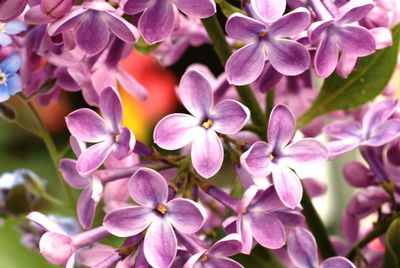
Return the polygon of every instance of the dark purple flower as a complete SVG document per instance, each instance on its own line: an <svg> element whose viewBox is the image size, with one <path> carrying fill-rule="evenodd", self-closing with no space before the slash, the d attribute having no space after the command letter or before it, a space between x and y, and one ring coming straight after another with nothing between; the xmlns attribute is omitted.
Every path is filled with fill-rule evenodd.
<svg viewBox="0 0 400 268"><path fill-rule="evenodd" d="M205 210L198 204L190 200L182 198L178 198L168 201L168 186L165 179L158 172L145 168L141 168L135 173L130 180L128 185L131 198L139 205L126 207L114 210L108 213L105 217L103 223L107 230L116 236L125 237L133 236L142 232L147 229L144 241L144 254L147 261L151 266L164 268L169 267L173 261L177 253L177 240L174 228L179 232L191 234L197 232L202 226L206 217Z"/></svg>
<svg viewBox="0 0 400 268"><path fill-rule="evenodd" d="M320 165L326 161L328 157L328 150L318 141L311 138L307 138L291 143L290 143L294 136L296 130L295 119L289 108L285 105L279 104L272 110L269 122L267 136L268 143L261 141L255 142L241 157L242 166L248 170L253 176L267 176L272 173L273 182L279 197L286 206L293 208L299 205L302 195L302 187L299 178L291 169L300 169L306 166L312 167L316 165Z"/></svg>
<svg viewBox="0 0 400 268"><path fill-rule="evenodd" d="M222 165L224 153L222 143L217 133L228 135L236 134L245 124L248 121L250 112L247 108L237 101L233 100L225 100L214 105L213 94L210 83L204 74L196 70L191 69L184 74L179 85L178 94L183 104L192 115L183 114L177 113L169 115L160 120L156 126L154 132L154 142L162 148L169 150L174 150L179 149L190 143L192 144L191 155L193 166L198 173L203 177L208 178L216 174Z"/></svg>

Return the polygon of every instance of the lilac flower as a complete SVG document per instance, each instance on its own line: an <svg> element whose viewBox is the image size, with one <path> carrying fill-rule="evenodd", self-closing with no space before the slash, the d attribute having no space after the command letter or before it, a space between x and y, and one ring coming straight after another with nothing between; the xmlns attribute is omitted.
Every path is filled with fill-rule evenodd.
<svg viewBox="0 0 400 268"><path fill-rule="evenodd" d="M138 24L138 28L144 39L147 43L152 44L165 40L170 35L174 29L175 21L178 16L178 9L190 17L197 18L204 18L212 16L216 11L216 6L214 0L173 0L169 1L161 0L128 0L124 7L124 11L128 14L136 14L143 12L140 17Z"/></svg>
<svg viewBox="0 0 400 268"><path fill-rule="evenodd" d="M0 1L0 20L1 22L5 22L13 19L19 16L24 10L28 2L28 0L2 0L4 1Z"/></svg>
<svg viewBox="0 0 400 268"><path fill-rule="evenodd" d="M108 44L110 36L109 31L110 31L125 42L130 43L134 43L138 38L138 34L135 27L116 14L115 9L109 4L105 2L94 1L92 2L86 2L78 8L72 9L72 11L65 16L50 24L48 31L51 36L55 36L73 27L76 27L76 31L75 40L79 48L90 56L100 53Z"/></svg>
<svg viewBox="0 0 400 268"><path fill-rule="evenodd" d="M62 17L72 8L73 2L72 0L42 0L40 4L41 10L43 13L50 17L55 18L60 18Z"/></svg>
<svg viewBox="0 0 400 268"><path fill-rule="evenodd" d="M84 151L79 157L77 163L77 171L83 175L86 175L95 170L100 166L112 152L117 159L122 159L131 154L134 148L136 141L134 136L130 129L126 127L122 127L123 116L122 105L120 98L114 88L109 87L103 90L100 96L100 108L103 118L90 109L85 108L74 111L66 117L67 126L72 135L79 140L84 142L97 143Z"/></svg>
<svg viewBox="0 0 400 268"><path fill-rule="evenodd" d="M285 228L290 228L300 224L304 221L300 212L287 208L280 200L273 185L264 190L256 186L252 186L246 190L240 203L238 210L238 216L228 218L224 223L228 231L236 222L236 231L240 236L242 243L242 253L250 254L253 244L253 239L264 247L272 249L278 249L285 245L286 237L286 232Z"/></svg>
<svg viewBox="0 0 400 268"><path fill-rule="evenodd" d="M164 178L158 173L150 169L142 168L135 173L130 180L128 185L130 194L132 198L139 206L131 206L113 210L106 215L103 222L108 231L117 236L124 237L129 237L140 233L147 229L144 241L144 252L147 262L152 266L164 268L170 266L176 256L177 250L177 239L173 228L182 233L196 233L202 226L206 217L204 208L189 199L178 198L168 201L168 186Z"/></svg>
<svg viewBox="0 0 400 268"><path fill-rule="evenodd" d="M77 249L90 245L97 241L105 238L110 235L104 227L99 227L86 232L74 235L70 235L58 224L39 212L32 212L26 217L30 220L38 224L46 231L42 236L39 243L40 253L51 263L55 265L65 265L65 267L70 268L74 267L75 259L75 253Z"/></svg>
<svg viewBox="0 0 400 268"><path fill-rule="evenodd" d="M400 119L388 119L395 111L399 101L390 99L378 103L371 107L365 114L361 123L356 121L336 121L324 127L323 131L330 136L337 140L328 143L327 146L330 152L330 156L336 156L342 154L360 146L378 147L390 142L400 135Z"/></svg>
<svg viewBox="0 0 400 268"><path fill-rule="evenodd" d="M267 60L273 67L278 73L291 76L300 74L309 68L310 62L310 56L306 48L298 42L287 39L300 33L307 28L310 23L310 15L307 9L303 8L298 8L282 17L285 8L277 10L274 9L272 14L263 0L253 0L252 3L261 20L257 20L238 13L233 14L228 20L226 26L226 32L232 38L244 41L246 45L234 53L228 60L226 64L226 68L227 78L230 83L236 85L243 85L253 83L262 73ZM271 22L273 18L275 22Z"/></svg>
<svg viewBox="0 0 400 268"><path fill-rule="evenodd" d="M12 43L12 39L11 37L12 35L16 35L24 31L26 31L27 27L26 23L24 21L18 20L14 20L6 23L0 23L0 45L3 46L7 46L11 44Z"/></svg>
<svg viewBox="0 0 400 268"><path fill-rule="evenodd" d="M312 167L324 163L328 157L328 150L318 141L311 138L307 138L291 143L290 142L296 132L295 119L289 108L285 105L279 104L272 110L269 122L267 135L268 143L261 141L255 142L241 157L241 165L245 168L254 176L266 176L272 173L273 182L278 195L283 203L287 206L293 208L299 205L302 195L302 187L299 178L291 169L303 168L304 166L308 166Z"/></svg>
<svg viewBox="0 0 400 268"><path fill-rule="evenodd" d="M154 140L156 144L165 149L170 150L175 150L181 148L190 143L192 143L191 155L194 169L203 177L208 178L216 174L223 162L223 147L217 133L228 135L236 134L245 124L249 118L249 110L244 106L238 102L233 100L225 100L220 102L214 106L213 99L213 95L210 83L205 76L200 72L192 69L187 71L183 76L179 85L178 94L183 104L192 115L182 114L177 113L166 116L156 125L154 132Z"/></svg>
<svg viewBox="0 0 400 268"><path fill-rule="evenodd" d="M300 227L296 227L298 228L293 229L288 238L288 248L287 248L289 257L293 264L298 268L335 268L333 267L342 268L356 268L356 266L347 259L340 256L328 258L319 264L318 258L317 247L315 239L309 231Z"/></svg>
<svg viewBox="0 0 400 268"><path fill-rule="evenodd" d="M207 250L203 250L190 257L184 266L184 268L218 268L222 267L227 268L242 268L243 266L237 262L227 257L235 255L241 251L241 244L240 237L236 234L231 234L218 241L214 244Z"/></svg>
<svg viewBox="0 0 400 268"><path fill-rule="evenodd" d="M0 63L0 102L7 101L11 96L16 94L22 90L22 85L20 76L17 73L21 66L21 58L18 54L14 54L9 56Z"/></svg>
<svg viewBox="0 0 400 268"><path fill-rule="evenodd" d="M367 15L374 5L371 0L359 0L357 1L351 1L339 8L338 13L334 18L319 1L312 1L312 6L317 15L321 20L314 23L310 26L309 38L311 43L319 42L314 61L314 65L317 75L324 78L330 75L335 69L338 63L339 49L343 52L342 57L362 57L373 53L377 47L373 35L365 28L356 24L355 23Z"/></svg>

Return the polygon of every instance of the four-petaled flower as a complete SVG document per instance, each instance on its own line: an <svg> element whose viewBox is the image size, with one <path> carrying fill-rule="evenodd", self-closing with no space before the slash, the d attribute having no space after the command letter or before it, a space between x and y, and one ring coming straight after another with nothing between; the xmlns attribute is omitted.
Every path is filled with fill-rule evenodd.
<svg viewBox="0 0 400 268"><path fill-rule="evenodd" d="M21 58L18 54L14 54L9 56L0 63L0 102L7 101L11 96L16 94L22 90L22 85L20 76L17 73L21 66Z"/></svg>
<svg viewBox="0 0 400 268"><path fill-rule="evenodd" d="M208 178L214 175L221 167L224 155L222 143L217 134L217 133L229 135L237 133L245 124L248 121L250 112L247 108L237 101L233 100L223 100L214 106L213 101L213 94L211 86L205 75L196 70L192 69L184 74L179 85L178 94L184 106L192 115L183 114L177 113L166 116L156 125L154 132L154 140L156 144L165 149L170 150L176 150L192 142L191 156L194 169L203 177Z"/></svg>
<svg viewBox="0 0 400 268"><path fill-rule="evenodd" d="M7 46L11 44L12 43L12 39L11 35L16 35L24 31L26 31L27 27L27 25L24 21L18 20L14 20L6 23L0 23L0 45L3 46Z"/></svg>
<svg viewBox="0 0 400 268"><path fill-rule="evenodd" d="M144 240L144 252L146 260L151 266L165 268L170 266L174 259L177 253L177 239L175 233L177 231L190 234L197 232L202 226L206 217L205 209L191 200L182 198L178 198L168 201L168 186L166 181L160 174L153 170L145 168L141 168L131 178L128 185L130 194L132 198L139 206L124 207L112 211L107 214L104 219L103 224L111 234L121 237L129 237L140 233L147 229Z"/></svg>
<svg viewBox="0 0 400 268"><path fill-rule="evenodd" d="M273 182L277 192L282 202L287 206L293 208L299 205L302 195L302 186L298 177L291 169L303 168L306 166L314 167L323 163L328 159L328 151L325 146L315 139L311 138L307 138L291 143L290 143L295 134L296 128L295 119L293 114L287 106L280 104L273 108L270 117L267 134L268 143L261 141L255 142L241 157L241 163L252 175L261 177L266 176L272 173Z"/></svg>

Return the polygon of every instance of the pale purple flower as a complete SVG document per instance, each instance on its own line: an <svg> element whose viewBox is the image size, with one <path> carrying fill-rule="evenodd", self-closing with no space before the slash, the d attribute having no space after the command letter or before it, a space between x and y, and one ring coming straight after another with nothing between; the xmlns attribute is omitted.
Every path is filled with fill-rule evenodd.
<svg viewBox="0 0 400 268"><path fill-rule="evenodd" d="M0 45L3 46L7 46L11 44L12 42L12 35L16 35L27 30L27 25L24 21L18 20L14 20L6 23L0 23Z"/></svg>
<svg viewBox="0 0 400 268"><path fill-rule="evenodd" d="M0 66L0 102L6 101L12 96L16 94L22 90L22 85L20 75L16 73L18 72L21 66L21 61L22 61L21 57L17 54L13 54L1 61Z"/></svg>
<svg viewBox="0 0 400 268"><path fill-rule="evenodd" d="M111 211L105 217L103 223L107 230L113 234L120 237L129 237L140 233L147 229L145 236L143 245L145 258L151 266L165 268L171 265L177 253L177 240L174 229L180 232L189 234L197 232L202 226L206 217L205 210L198 204L190 200L182 198L178 198L168 201L168 186L165 179L158 172L145 168L141 168L135 173L130 180L128 185L130 194L132 198L138 205L125 207Z"/></svg>
<svg viewBox="0 0 400 268"><path fill-rule="evenodd" d="M331 257L327 259L320 263L318 259L317 245L315 239L311 233L307 230L298 226L297 228L293 229L288 238L287 247L288 254L291 261L297 268L356 268L356 266L347 259L343 257L339 256L335 257Z"/></svg>
<svg viewBox="0 0 400 268"><path fill-rule="evenodd" d="M86 175L100 167L100 166L112 152L117 159L122 159L131 154L134 148L136 141L134 136L130 129L126 127L122 127L123 116L122 105L120 98L115 89L110 87L103 90L100 96L100 102L99 106L103 117L101 117L91 109L84 108L77 110L69 114L66 118L67 127L73 136L77 139L84 142L95 143L83 152L79 157L77 163L77 171L83 175Z"/></svg>
<svg viewBox="0 0 400 268"><path fill-rule="evenodd" d="M324 127L323 131L328 135L336 139L336 140L326 144L332 157L342 154L360 146L378 147L387 144L400 135L400 119L389 119L396 109L398 104L398 100L393 100L389 99L375 104L366 112L361 122L355 121L335 121Z"/></svg>
<svg viewBox="0 0 400 268"><path fill-rule="evenodd" d="M338 63L339 51L343 52L341 57L350 57L354 59L372 54L376 48L376 43L372 34L365 28L356 23L367 15L374 5L371 0L353 0L342 6L338 10L337 14L333 17L325 7L318 1L311 2L313 8L317 15L321 20L313 23L310 27L309 38L311 43L319 43L314 59L314 65L317 75L324 78L330 75L335 69Z"/></svg>
<svg viewBox="0 0 400 268"><path fill-rule="evenodd" d="M323 164L328 159L328 150L317 140L310 138L305 138L295 142L291 142L296 130L296 124L294 116L287 106L280 104L273 108L270 117L267 134L268 143L260 141L255 142L241 157L241 165L245 168L254 176L267 176L272 173L273 182L279 197L286 206L293 208L299 205L302 195L302 187L299 178L292 169L300 169L306 166L313 167Z"/></svg>
<svg viewBox="0 0 400 268"><path fill-rule="evenodd" d="M173 31L176 24L177 24L176 19L179 18L179 11L180 11L192 18L204 18L212 16L216 11L216 5L214 0L171 0L167 1L163 0L128 0L124 7L124 11L128 14L136 14L143 12L140 17L138 24L138 28L144 39L147 43L152 44L165 40Z"/></svg>
<svg viewBox="0 0 400 268"><path fill-rule="evenodd" d="M194 169L203 177L208 178L216 174L222 165L224 153L222 143L217 133L228 135L232 135L238 132L248 121L250 112L247 108L237 101L233 100L224 100L214 105L213 94L210 83L204 74L198 71L191 69L184 74L179 85L178 94L182 103L185 107L192 115L183 114L177 113L169 115L160 120L156 126L154 132L154 140L156 144L162 148L169 150L174 150L179 149L190 143L192 143L191 156Z"/></svg>
<svg viewBox="0 0 400 268"><path fill-rule="evenodd" d="M0 22L5 22L13 19L19 16L24 10L28 2L28 0L2 0L4 1L0 1Z"/></svg>
<svg viewBox="0 0 400 268"><path fill-rule="evenodd" d="M74 27L76 28L75 40L78 47L87 54L91 56L98 54L107 46L110 38L110 31L119 38L125 42L130 43L134 43L138 38L138 33L135 27L119 16L111 5L105 2L95 1L91 2L86 2L81 6L73 9L65 16L57 20L50 24L48 31L51 36L55 36Z"/></svg>
<svg viewBox="0 0 400 268"><path fill-rule="evenodd" d="M233 14L228 20L226 26L226 31L229 37L245 42L247 44L235 52L228 60L226 64L226 68L227 78L230 83L236 85L244 85L252 83L262 74L267 60L276 71L282 74L291 76L300 74L309 68L310 62L310 56L306 48L298 42L288 39L299 34L309 26L310 22L310 15L307 9L303 8L298 8L283 16L284 9L275 10L274 8L269 9L267 4L262 0L255 0L251 2L260 20L251 18L238 13ZM283 7L285 7L285 1L271 1L274 2L283 2ZM276 5L277 9L281 5Z"/></svg>
<svg viewBox="0 0 400 268"><path fill-rule="evenodd" d="M218 241L214 244L207 250L203 250L197 253L190 257L183 267L184 268L222 268L220 267L229 268L243 268L243 266L237 262L227 257L229 257L238 254L241 250L241 246L242 248L240 237L236 234L231 234Z"/></svg>

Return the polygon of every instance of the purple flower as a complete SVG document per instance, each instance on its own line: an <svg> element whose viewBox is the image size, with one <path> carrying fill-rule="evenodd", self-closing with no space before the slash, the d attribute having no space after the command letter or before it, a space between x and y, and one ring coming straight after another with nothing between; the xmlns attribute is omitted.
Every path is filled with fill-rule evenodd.
<svg viewBox="0 0 400 268"><path fill-rule="evenodd" d="M2 0L4 1L0 1L0 20L1 22L5 22L13 19L19 16L24 10L28 2L28 0Z"/></svg>
<svg viewBox="0 0 400 268"><path fill-rule="evenodd" d="M265 248L276 249L280 248L285 244L286 238L286 232L285 228L289 228L301 224L304 220L300 212L287 208L280 200L273 185L264 190L256 186L252 186L245 191L237 212L239 216L228 218L224 223L228 231L236 222L236 231L240 236L242 243L242 252L249 255L253 246L253 239Z"/></svg>
<svg viewBox="0 0 400 268"><path fill-rule="evenodd" d="M227 268L243 268L243 266L237 262L227 257L235 255L240 252L242 247L241 243L240 238L237 234L231 234L218 241L207 250L203 250L190 257L184 266L184 268L218 268L222 267Z"/></svg>
<svg viewBox="0 0 400 268"><path fill-rule="evenodd" d="M40 4L41 10L43 14L45 14L50 17L55 18L60 18L62 17L72 8L73 2L72 0L42 0Z"/></svg>
<svg viewBox="0 0 400 268"><path fill-rule="evenodd" d="M27 27L26 23L24 21L18 20L14 20L6 23L0 23L0 45L3 46L7 46L11 44L12 43L12 39L11 37L12 35L16 35L24 31L26 31Z"/></svg>
<svg viewBox="0 0 400 268"><path fill-rule="evenodd" d="M288 238L287 245L288 245L287 249L289 257L291 261L296 267L301 268L335 268L333 267L342 268L356 268L356 266L347 259L340 256L328 258L319 265L317 247L315 239L309 231L300 227L296 227L298 228L293 229Z"/></svg>
<svg viewBox="0 0 400 268"><path fill-rule="evenodd" d="M336 140L328 143L327 146L331 156L336 156L342 154L360 146L365 146L378 147L390 142L399 136L400 132L400 119L388 119L395 111L398 104L398 100L386 100L373 105L365 114L361 123L356 121L336 121L324 127L323 131L328 135L336 139Z"/></svg>
<svg viewBox="0 0 400 268"><path fill-rule="evenodd" d="M339 53L339 48L342 52L342 57L361 57L366 56L374 52L376 48L375 40L372 34L365 28L356 24L356 22L365 17L374 6L371 0L358 0L351 1L339 8L337 15L333 18L323 5L312 4L312 7L321 20L314 23L310 26L309 38L311 43L319 42L314 61L314 65L317 75L324 78L330 75L335 69L338 63ZM312 1L316 3L319 1Z"/></svg>
<svg viewBox="0 0 400 268"><path fill-rule="evenodd" d="M295 119L289 108L285 105L279 104L272 110L269 122L267 135L268 143L261 141L255 142L241 157L241 163L252 175L261 177L266 176L272 173L273 182L279 197L286 206L293 208L299 205L302 195L302 187L299 178L292 170L308 166L312 167L321 164L327 160L328 156L328 150L318 141L311 138L307 138L291 143L290 143L296 131Z"/></svg>
<svg viewBox="0 0 400 268"><path fill-rule="evenodd" d="M206 217L204 208L190 200L182 198L178 198L168 201L168 186L165 179L158 172L145 168L141 168L135 173L130 180L128 185L130 194L132 198L139 206L131 206L113 210L106 215L103 222L108 231L117 236L124 237L129 237L140 233L147 229L144 241L144 252L146 260L151 266L164 268L170 266L174 259L177 253L177 240L174 229L180 232L189 234L197 232L202 226Z"/></svg>
<svg viewBox="0 0 400 268"><path fill-rule="evenodd" d="M172 0L168 1L162 0L128 0L124 7L124 11L128 14L136 14L143 12L140 17L138 24L138 28L144 39L148 44L153 44L164 40L174 31L175 21L179 13L178 9L188 16L195 18L204 18L212 16L216 11L216 6L214 0Z"/></svg>
<svg viewBox="0 0 400 268"><path fill-rule="evenodd" d="M307 28L310 23L310 13L304 8L299 8L283 16L284 9L277 11L275 9L273 14L269 14L269 10L263 0L255 0L250 3L254 4L254 8L262 19L262 21L251 18L238 13L233 14L228 20L226 26L226 32L232 38L243 41L247 44L236 52L227 60L226 67L227 78L230 83L236 85L243 85L253 83L262 73L267 60L273 67L278 73L291 76L300 74L309 68L310 62L310 56L306 48L298 42L287 39L300 33ZM276 20L271 23L267 23L272 16Z"/></svg>
<svg viewBox="0 0 400 268"><path fill-rule="evenodd" d="M154 140L156 144L165 149L170 150L175 150L181 148L192 142L191 156L194 168L203 177L208 178L216 174L222 165L223 159L223 147L217 133L228 135L236 134L245 124L249 118L249 111L245 106L234 100L225 100L220 102L214 106L212 89L210 84L205 75L198 71L191 69L184 74L179 85L178 94L184 106L192 115L183 114L177 113L166 116L156 125L154 132Z"/></svg>
<svg viewBox="0 0 400 268"><path fill-rule="evenodd" d="M80 49L90 56L100 53L108 44L110 36L109 31L110 31L123 41L129 43L134 43L138 38L138 34L135 27L116 14L115 9L109 4L105 2L93 1L95 2L86 2L78 8L73 9L65 16L50 24L48 31L51 36L55 36L73 27L76 27L75 41Z"/></svg>
<svg viewBox="0 0 400 268"><path fill-rule="evenodd" d="M130 129L126 127L122 127L123 116L122 105L120 98L114 88L109 87L104 89L100 96L100 103L99 105L103 118L93 111L89 109L85 108L80 109L73 112L66 117L67 126L72 135L79 140L84 142L97 143L84 151L79 157L77 163L77 171L83 175L86 175L100 167L100 166L112 152L117 159L122 159L131 154L134 148L136 141L134 136Z"/></svg>
<svg viewBox="0 0 400 268"><path fill-rule="evenodd" d="M20 76L17 73L21 66L21 58L18 54L14 54L9 56L0 63L0 102L7 101L11 96L16 94L22 90L22 85Z"/></svg>

